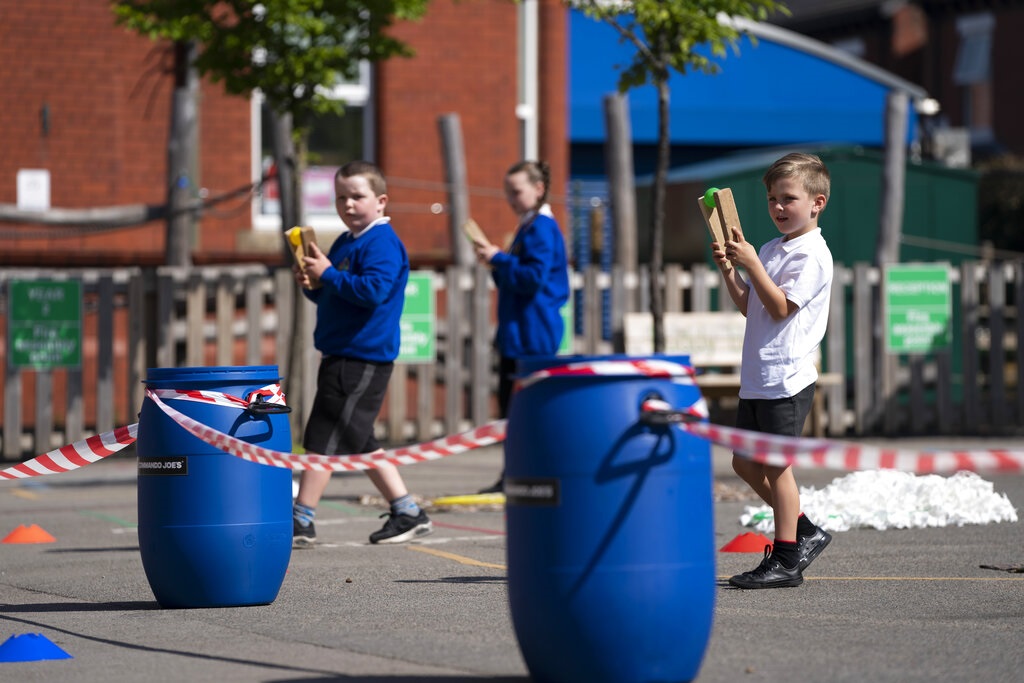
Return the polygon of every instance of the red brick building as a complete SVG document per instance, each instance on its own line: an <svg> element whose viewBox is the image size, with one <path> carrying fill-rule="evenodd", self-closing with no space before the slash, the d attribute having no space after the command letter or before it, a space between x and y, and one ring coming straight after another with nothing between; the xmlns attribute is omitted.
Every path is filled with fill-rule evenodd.
<svg viewBox="0 0 1024 683"><path fill-rule="evenodd" d="M172 85L171 58L166 44L155 43L116 26L106 0L54 0L44 3L0 3L0 204L14 206L18 200L17 180L20 169L48 170L51 208L67 209L163 204L166 199L167 143ZM396 25L393 33L413 46L417 56L380 64L367 71L362 108L362 156L377 160L391 180L391 215L415 262L448 262L451 254L447 212L435 212L447 203L438 116L449 113L459 114L465 147L471 214L497 238L511 218L500 191L504 169L522 156L522 123L516 114L519 88L517 35L520 7L504 0L434 0L423 20ZM4 242L0 265L73 265L156 264L164 261L165 223L157 221L120 229L58 227L0 222ZM259 176L266 159L260 145L259 110L249 99L226 96L218 85L202 83L199 113L199 160L193 185L211 198L246 186ZM558 0L539 0L538 153L552 164L556 209L564 221L564 198L569 146L566 127L566 10ZM201 217L192 254L196 263L280 258L280 226L257 198L245 196L220 203ZM313 225L341 228L336 216L316 216Z"/></svg>

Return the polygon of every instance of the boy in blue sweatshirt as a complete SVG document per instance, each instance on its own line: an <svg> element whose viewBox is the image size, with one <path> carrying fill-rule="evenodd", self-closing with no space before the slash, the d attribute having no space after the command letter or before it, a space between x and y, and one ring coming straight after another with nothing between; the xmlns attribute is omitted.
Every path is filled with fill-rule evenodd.
<svg viewBox="0 0 1024 683"><path fill-rule="evenodd" d="M354 454L371 452L381 448L374 436L374 422L380 410L400 344L400 320L409 270L407 251L384 214L388 199L385 179L379 168L365 161L354 161L341 166L335 176L336 210L349 231L340 235L325 255L314 243L301 268L294 267L295 277L305 296L318 305L313 344L322 355L317 381L317 390L302 443L306 451L323 454ZM432 522L411 497L396 466L385 463L365 473L391 506L384 527L370 535L370 543L400 543L432 532ZM315 509L330 479L331 472L303 471L293 510L293 542L298 548L316 543Z"/></svg>

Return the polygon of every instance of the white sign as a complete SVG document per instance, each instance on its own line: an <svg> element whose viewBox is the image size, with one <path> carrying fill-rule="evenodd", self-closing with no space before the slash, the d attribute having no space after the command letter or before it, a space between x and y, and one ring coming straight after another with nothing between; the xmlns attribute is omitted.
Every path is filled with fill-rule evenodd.
<svg viewBox="0 0 1024 683"><path fill-rule="evenodd" d="M50 172L45 169L18 169L17 174L17 209L28 211L46 211L50 209Z"/></svg>

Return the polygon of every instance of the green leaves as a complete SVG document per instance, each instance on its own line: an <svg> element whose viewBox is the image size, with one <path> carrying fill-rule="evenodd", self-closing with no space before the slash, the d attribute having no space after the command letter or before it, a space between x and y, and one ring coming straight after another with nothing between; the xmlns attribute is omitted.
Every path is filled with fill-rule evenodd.
<svg viewBox="0 0 1024 683"><path fill-rule="evenodd" d="M274 109L290 113L299 127L309 114L340 110L343 104L324 95L340 80L354 80L361 61L379 61L395 56L411 56L410 47L384 33L397 19L414 20L423 16L428 0L265 0L258 2L239 0L114 0L111 7L119 24L149 38L196 42L200 49L195 65L199 73L223 84L228 93L246 95L259 88Z"/></svg>

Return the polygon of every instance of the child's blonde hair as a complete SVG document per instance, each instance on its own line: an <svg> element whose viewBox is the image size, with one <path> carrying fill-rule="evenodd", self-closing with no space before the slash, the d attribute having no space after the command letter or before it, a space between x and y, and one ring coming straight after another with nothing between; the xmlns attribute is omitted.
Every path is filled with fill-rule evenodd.
<svg viewBox="0 0 1024 683"><path fill-rule="evenodd" d="M806 153L790 153L774 162L765 173L762 179L766 189L770 190L773 184L781 178L797 178L811 196L823 195L827 201L830 195L830 175L828 169L818 156Z"/></svg>

